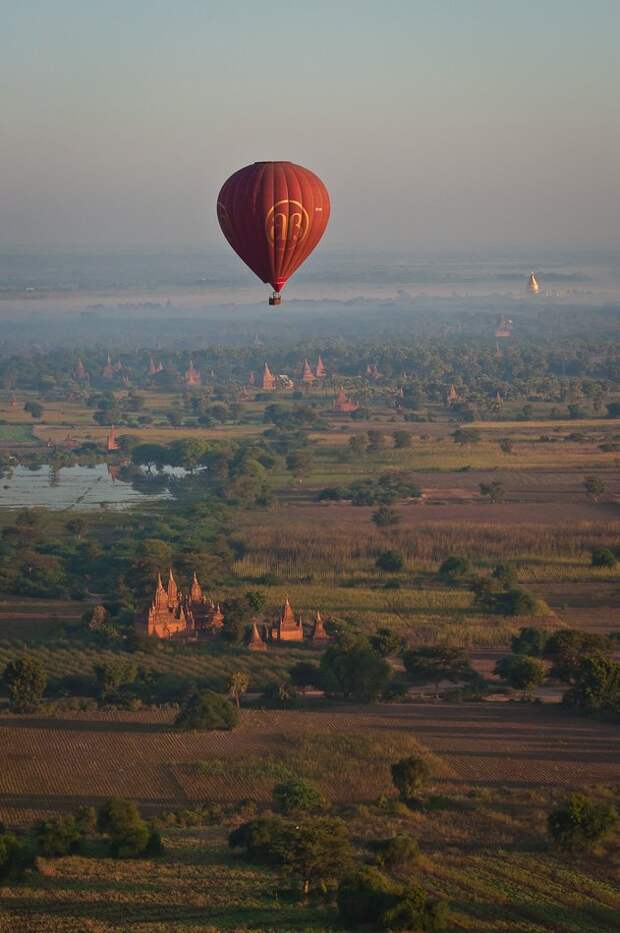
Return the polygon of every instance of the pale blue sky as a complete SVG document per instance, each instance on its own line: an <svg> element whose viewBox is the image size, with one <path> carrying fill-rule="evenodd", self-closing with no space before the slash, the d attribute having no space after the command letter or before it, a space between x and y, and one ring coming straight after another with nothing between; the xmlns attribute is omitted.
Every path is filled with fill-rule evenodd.
<svg viewBox="0 0 620 933"><path fill-rule="evenodd" d="M620 248L620 68L619 62L620 4L617 0L372 0L225 2L221 0L0 0L0 246L199 248L221 243L213 206L220 185L237 167L261 159L292 159L318 172L331 190L334 210L326 247L386 245L405 249L532 246Z"/></svg>

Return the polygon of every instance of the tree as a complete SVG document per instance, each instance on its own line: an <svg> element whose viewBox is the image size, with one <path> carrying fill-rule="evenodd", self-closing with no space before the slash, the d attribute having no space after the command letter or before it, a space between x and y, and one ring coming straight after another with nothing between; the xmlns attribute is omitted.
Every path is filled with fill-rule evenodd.
<svg viewBox="0 0 620 933"><path fill-rule="evenodd" d="M500 659L496 664L494 672L504 680L514 689L522 690L524 697L530 695L543 681L545 677L545 666L541 659L521 654L514 654Z"/></svg>
<svg viewBox="0 0 620 933"><path fill-rule="evenodd" d="M381 873L377 868L367 866L358 869L345 876L339 886L337 898L339 918L345 927L371 925L373 930L425 931L429 933L438 933L446 928L446 906L443 902L430 900L426 893L419 887L398 882Z"/></svg>
<svg viewBox="0 0 620 933"><path fill-rule="evenodd" d="M321 682L327 694L341 694L343 698L369 702L376 700L388 684L391 674L390 666L370 645L366 638L340 638L336 643L329 646L322 656L320 664Z"/></svg>
<svg viewBox="0 0 620 933"><path fill-rule="evenodd" d="M432 683L435 689L435 696L438 697L440 681L447 680L453 683L472 680L475 675L469 661L469 657L464 649L446 644L440 644L432 646L422 646L418 648L410 648L403 652L402 658L406 671L412 682L419 684Z"/></svg>
<svg viewBox="0 0 620 933"><path fill-rule="evenodd" d="M479 486L481 496L488 498L492 502L497 502L504 498L505 492L505 485L500 481L493 481L489 483L480 483Z"/></svg>
<svg viewBox="0 0 620 933"><path fill-rule="evenodd" d="M110 854L114 857L123 858L149 857L160 854L162 850L161 840L158 833L150 828L146 822L141 818L137 806L133 802L125 798L115 797L108 800L100 809L97 816L97 829L109 837Z"/></svg>
<svg viewBox="0 0 620 933"><path fill-rule="evenodd" d="M550 813L547 820L548 831L555 845L561 849L574 852L587 849L607 835L618 824L618 814L613 806L603 802L598 802L580 793L573 793L557 808Z"/></svg>
<svg viewBox="0 0 620 933"><path fill-rule="evenodd" d="M33 418L37 419L42 417L44 412L43 406L39 403L35 401L27 401L24 406L24 410L30 414Z"/></svg>
<svg viewBox="0 0 620 933"><path fill-rule="evenodd" d="M603 480L599 477L592 475L584 477L583 487L587 495L596 503L602 494L603 495L606 490L606 486Z"/></svg>
<svg viewBox="0 0 620 933"><path fill-rule="evenodd" d="M311 450L294 450L286 456L286 464L287 470L292 473L297 480L301 481L311 468L313 459Z"/></svg>
<svg viewBox="0 0 620 933"><path fill-rule="evenodd" d="M620 664L601 654L593 654L582 657L572 672L572 685L562 698L564 704L578 711L590 714L595 713L611 713L615 715L620 714Z"/></svg>
<svg viewBox="0 0 620 933"><path fill-rule="evenodd" d="M512 453L513 449L513 441L509 438L500 438L498 442L499 447L502 452L508 454Z"/></svg>
<svg viewBox="0 0 620 933"><path fill-rule="evenodd" d="M511 647L514 654L525 655L532 657L542 657L544 652L545 647L550 636L549 632L539 627L530 626L520 628L518 635L514 636L511 641Z"/></svg>
<svg viewBox="0 0 620 933"><path fill-rule="evenodd" d="M397 525L400 521L400 516L396 510L386 505L382 505L379 509L372 514L372 522L379 528L391 527Z"/></svg>
<svg viewBox="0 0 620 933"><path fill-rule="evenodd" d="M394 446L398 449L405 449L411 447L412 439L412 434L408 431L402 430L398 430L393 433Z"/></svg>
<svg viewBox="0 0 620 933"><path fill-rule="evenodd" d="M304 694L308 687L316 687L320 685L320 670L318 665L314 663L301 661L296 664L290 669L289 674L291 681L295 687L300 689Z"/></svg>
<svg viewBox="0 0 620 933"><path fill-rule="evenodd" d="M470 574L472 569L470 561L465 557L455 555L451 555L442 562L439 568L438 573L439 577L445 582L453 583L457 582Z"/></svg>
<svg viewBox="0 0 620 933"><path fill-rule="evenodd" d="M94 666L94 670L96 678L98 695L101 700L112 700L117 699L120 691L136 680L138 672L136 663L132 661L113 661Z"/></svg>
<svg viewBox="0 0 620 933"><path fill-rule="evenodd" d="M513 616L531 615L535 613L537 606L536 599L527 591L521 588L513 587L496 595L494 601L494 611L504 615Z"/></svg>
<svg viewBox="0 0 620 933"><path fill-rule="evenodd" d="M0 836L0 882L11 879L20 880L28 870L36 868L36 853L28 839L21 838L10 832L2 832Z"/></svg>
<svg viewBox="0 0 620 933"><path fill-rule="evenodd" d="M544 658L552 662L551 675L566 684L573 684L582 660L585 656L599 654L609 654L613 646L609 639L602 635L573 629L557 631L548 639L544 649Z"/></svg>
<svg viewBox="0 0 620 933"><path fill-rule="evenodd" d="M350 452L357 457L365 453L368 441L367 435L364 433L359 433L350 437L349 442Z"/></svg>
<svg viewBox="0 0 620 933"><path fill-rule="evenodd" d="M601 547L592 548L591 557L591 563L593 567L598 567L611 568L615 567L618 561L614 552L607 548Z"/></svg>
<svg viewBox="0 0 620 933"><path fill-rule="evenodd" d="M385 572L393 573L401 571L404 569L404 559L401 554L393 550L386 550L379 554L375 562L377 568Z"/></svg>
<svg viewBox="0 0 620 933"><path fill-rule="evenodd" d="M181 708L175 720L175 727L184 731L202 730L207 731L232 731L238 723L239 714L236 708L223 696L210 692L195 692L189 696Z"/></svg>
<svg viewBox="0 0 620 933"><path fill-rule="evenodd" d="M37 709L41 704L47 681L47 675L40 661L33 657L26 656L9 662L4 670L3 681L8 690L12 711L17 712L31 712Z"/></svg>
<svg viewBox="0 0 620 933"><path fill-rule="evenodd" d="M231 674L228 683L228 693L235 703L238 710L240 707L240 698L248 689L250 681L249 674L239 671Z"/></svg>
<svg viewBox="0 0 620 933"><path fill-rule="evenodd" d="M368 444L367 451L371 453L381 452L386 446L386 438L384 434L377 430L369 430L367 435L368 439Z"/></svg>
<svg viewBox="0 0 620 933"><path fill-rule="evenodd" d="M369 639L371 647L382 657L386 658L397 653L402 649L403 641L402 637L398 635L389 627L380 627Z"/></svg>
<svg viewBox="0 0 620 933"><path fill-rule="evenodd" d="M424 786L428 783L431 775L431 770L427 761L421 757L413 755L399 760L391 765L391 774L393 783L399 793L400 798L405 802L415 799Z"/></svg>
<svg viewBox="0 0 620 933"><path fill-rule="evenodd" d="M492 577L505 587L512 587L516 583L517 577L517 573L513 565L506 562L500 562L494 566L492 573Z"/></svg>
<svg viewBox="0 0 620 933"><path fill-rule="evenodd" d="M325 799L319 790L311 783L303 779L293 778L276 785L272 793L275 811L287 815L306 812L311 812L323 809L326 805Z"/></svg>
<svg viewBox="0 0 620 933"><path fill-rule="evenodd" d="M341 820L327 817L315 817L310 820L288 821L278 817L262 817L244 824L230 834L229 841L230 848L245 847L249 860L278 866L284 872L300 880L304 895L314 888L325 888L327 883L342 876L348 869L352 860L352 852L345 823Z"/></svg>
<svg viewBox="0 0 620 933"><path fill-rule="evenodd" d="M79 851L82 835L75 818L69 814L65 816L55 816L35 822L32 828L32 836L38 854L47 857L61 857Z"/></svg>
<svg viewBox="0 0 620 933"><path fill-rule="evenodd" d="M461 446L480 443L481 439L481 434L479 430L475 428L458 428L451 435L455 443L461 445Z"/></svg>
<svg viewBox="0 0 620 933"><path fill-rule="evenodd" d="M373 847L377 853L377 862L380 866L396 872L410 869L420 860L420 851L417 841L411 836L407 834L398 834L398 835L378 842Z"/></svg>

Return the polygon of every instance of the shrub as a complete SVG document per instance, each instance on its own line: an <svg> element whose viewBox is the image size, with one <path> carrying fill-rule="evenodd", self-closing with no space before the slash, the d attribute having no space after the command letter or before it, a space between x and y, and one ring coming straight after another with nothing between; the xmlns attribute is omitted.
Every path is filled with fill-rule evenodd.
<svg viewBox="0 0 620 933"><path fill-rule="evenodd" d="M202 730L213 731L231 731L238 724L239 714L236 708L224 697L215 693L197 691L189 696L175 719L175 727L184 731Z"/></svg>
<svg viewBox="0 0 620 933"><path fill-rule="evenodd" d="M160 854L163 850L161 838L157 832L151 829L145 821L141 818L136 804L124 798L116 797L108 800L100 809L97 816L97 829L108 836L110 853L113 857L124 858L150 857Z"/></svg>
<svg viewBox="0 0 620 933"><path fill-rule="evenodd" d="M387 550L380 553L375 562L377 568L385 572L395 573L403 570L404 566L404 560L401 554L392 550Z"/></svg>
<svg viewBox="0 0 620 933"><path fill-rule="evenodd" d="M527 655L531 657L542 657L545 647L550 636L548 632L541 628L533 626L527 627L522 627L517 635L512 638L511 643L512 650L514 654L518 654Z"/></svg>
<svg viewBox="0 0 620 933"><path fill-rule="evenodd" d="M416 797L429 780L431 775L431 769L426 760L418 756L410 756L391 764L391 772L392 780L402 800L406 802Z"/></svg>
<svg viewBox="0 0 620 933"><path fill-rule="evenodd" d="M433 933L445 929L446 909L444 903L431 901L421 888L397 883L372 867L359 868L345 877L339 886L337 898L339 918L345 926L370 925L373 930L429 931Z"/></svg>
<svg viewBox="0 0 620 933"><path fill-rule="evenodd" d="M1 833L0 838L0 881L11 879L20 880L27 870L35 868L36 864L35 852L28 839L21 838L12 833Z"/></svg>
<svg viewBox="0 0 620 933"><path fill-rule="evenodd" d="M251 820L241 825L229 834L228 843L230 848L245 848L248 860L263 864L280 864L280 850L287 832L289 824L282 818L265 816Z"/></svg>
<svg viewBox="0 0 620 933"><path fill-rule="evenodd" d="M618 824L618 815L614 807L608 804L595 801L580 793L574 793L556 809L549 814L547 822L549 832L556 846L566 851L576 851L586 849L609 833Z"/></svg>
<svg viewBox="0 0 620 933"><path fill-rule="evenodd" d="M27 656L22 658L15 659L8 663L4 671L3 680L8 690L12 710L16 712L31 712L37 709L41 704L47 681L47 675L40 661L36 658Z"/></svg>
<svg viewBox="0 0 620 933"><path fill-rule="evenodd" d="M443 561L439 568L438 573L439 577L446 582L454 582L462 579L471 573L472 569L470 561L464 557L455 555L451 555Z"/></svg>
<svg viewBox="0 0 620 933"><path fill-rule="evenodd" d="M279 812L285 814L290 814L298 812L309 812L318 810L324 807L326 802L319 790L311 783L302 779L294 778L274 786L273 795L274 808Z"/></svg>
<svg viewBox="0 0 620 933"><path fill-rule="evenodd" d="M33 840L38 854L47 857L60 857L79 851L82 835L76 821L73 816L55 816L44 820L37 821L32 828Z"/></svg>
<svg viewBox="0 0 620 933"><path fill-rule="evenodd" d="M391 838L379 841L376 845L377 854L377 861L379 865L393 871L407 870L418 862L420 857L420 850L417 842L412 836L405 834L400 834Z"/></svg>
<svg viewBox="0 0 620 933"><path fill-rule="evenodd" d="M614 553L610 549L602 547L593 548L591 554L591 563L593 567L613 568L617 563L617 559Z"/></svg>

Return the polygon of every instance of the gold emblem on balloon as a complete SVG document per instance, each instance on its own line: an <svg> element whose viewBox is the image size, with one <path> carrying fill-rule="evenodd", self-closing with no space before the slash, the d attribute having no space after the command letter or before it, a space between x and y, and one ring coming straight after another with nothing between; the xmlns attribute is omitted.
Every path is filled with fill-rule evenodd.
<svg viewBox="0 0 620 933"><path fill-rule="evenodd" d="M265 219L265 233L270 244L275 246L276 250L286 250L294 247L305 239L309 231L309 219L307 211L299 201L284 199L277 202L268 212Z"/></svg>

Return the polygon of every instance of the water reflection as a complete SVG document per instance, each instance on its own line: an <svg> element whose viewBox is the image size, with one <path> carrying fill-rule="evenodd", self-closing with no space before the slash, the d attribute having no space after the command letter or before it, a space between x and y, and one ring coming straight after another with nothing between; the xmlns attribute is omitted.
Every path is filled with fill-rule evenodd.
<svg viewBox="0 0 620 933"><path fill-rule="evenodd" d="M67 509L95 509L99 508L122 509L139 502L172 498L168 486L173 477L181 478L186 475L185 471L177 468L165 468L161 473L149 475L139 468L127 467L99 463L91 465L76 465L58 468L47 465L32 467L23 465L15 466L0 480L0 508L43 507L56 510Z"/></svg>

